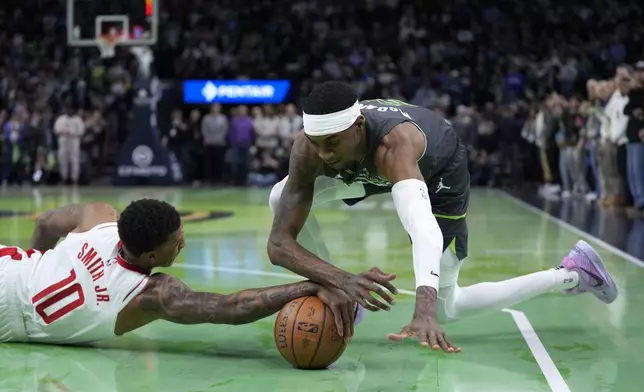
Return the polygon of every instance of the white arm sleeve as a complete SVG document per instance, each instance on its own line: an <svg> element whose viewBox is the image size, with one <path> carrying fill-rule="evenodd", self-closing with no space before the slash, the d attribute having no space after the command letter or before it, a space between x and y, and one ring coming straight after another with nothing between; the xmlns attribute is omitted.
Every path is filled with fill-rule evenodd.
<svg viewBox="0 0 644 392"><path fill-rule="evenodd" d="M413 249L413 261L416 283L416 287L427 286L439 289L440 262L443 251L443 236L437 221L432 212L427 185L422 181L415 179L408 179L396 183L392 188L392 194L394 203L401 222L411 238Z"/></svg>

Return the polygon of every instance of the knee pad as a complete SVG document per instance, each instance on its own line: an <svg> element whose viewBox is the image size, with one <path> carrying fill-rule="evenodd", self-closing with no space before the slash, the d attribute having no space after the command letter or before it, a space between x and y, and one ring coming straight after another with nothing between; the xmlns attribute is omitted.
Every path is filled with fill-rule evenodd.
<svg viewBox="0 0 644 392"><path fill-rule="evenodd" d="M287 180L288 176L273 186L270 193L269 198L269 207L273 215L274 214L278 205L283 190Z"/></svg>
<svg viewBox="0 0 644 392"><path fill-rule="evenodd" d="M455 304L459 293L460 289L456 284L451 286L440 287L436 303L436 312L437 318L440 323L447 323L455 320L458 316Z"/></svg>
<svg viewBox="0 0 644 392"><path fill-rule="evenodd" d="M452 286L456 284L458 280L460 269L465 259L459 260L455 253L448 248L444 252L440 262L441 276L440 275L439 292L444 287Z"/></svg>

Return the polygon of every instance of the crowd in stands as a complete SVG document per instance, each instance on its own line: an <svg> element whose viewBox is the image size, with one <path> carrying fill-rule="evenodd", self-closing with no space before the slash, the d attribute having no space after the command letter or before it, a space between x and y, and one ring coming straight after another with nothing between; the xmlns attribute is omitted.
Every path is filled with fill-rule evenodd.
<svg viewBox="0 0 644 392"><path fill-rule="evenodd" d="M301 121L296 107L316 83L330 79L351 82L362 98L398 98L436 111L450 120L469 148L473 185L514 185L526 181L543 182L542 195L549 198L582 196L589 202L600 196L603 205L629 205L642 209L641 141L639 129L643 107L640 99L644 56L644 5L635 0L505 1L457 0L446 2L387 0L340 1L336 0L266 1L249 4L240 1L166 0L161 7L159 43L154 47L156 75L180 98L180 81L187 78L254 79L283 78L293 82L287 105L252 107L190 107L174 97L172 118L158 126L165 146L181 163L187 184L270 185L286 173L290 142ZM0 119L3 127L1 173L3 183L77 181L110 173L119 145L127 137L134 61L127 51L117 51L116 59L101 59L96 50L66 47L64 2L57 0L26 0L0 9L0 52L9 54L0 58ZM73 157L68 146L75 137L80 145L80 158ZM68 121L56 121L66 111Z"/></svg>

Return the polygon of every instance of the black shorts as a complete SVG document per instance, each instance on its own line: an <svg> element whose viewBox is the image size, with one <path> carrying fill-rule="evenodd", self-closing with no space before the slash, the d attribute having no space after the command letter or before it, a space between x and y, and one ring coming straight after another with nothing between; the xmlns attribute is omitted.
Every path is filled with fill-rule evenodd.
<svg viewBox="0 0 644 392"><path fill-rule="evenodd" d="M453 160L435 176L426 182L430 195L430 201L432 205L432 210L442 231L444 244L443 250L450 248L461 261L468 255L468 231L466 219L467 208L469 204L470 186L470 177L467 165L466 155L457 154ZM373 195L391 193L391 187L384 187L366 183L364 185L366 193L365 197L343 200L346 205L352 206ZM444 187L439 186L441 183Z"/></svg>

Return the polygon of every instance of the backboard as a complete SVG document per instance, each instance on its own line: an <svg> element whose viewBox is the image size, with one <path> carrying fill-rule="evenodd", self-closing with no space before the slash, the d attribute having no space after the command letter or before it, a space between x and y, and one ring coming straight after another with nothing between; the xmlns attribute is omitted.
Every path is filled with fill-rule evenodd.
<svg viewBox="0 0 644 392"><path fill-rule="evenodd" d="M100 35L117 34L121 36L117 45L134 46L148 46L156 44L158 35L159 0L67 0L67 29L68 45L84 47L99 46L99 39Z"/></svg>

